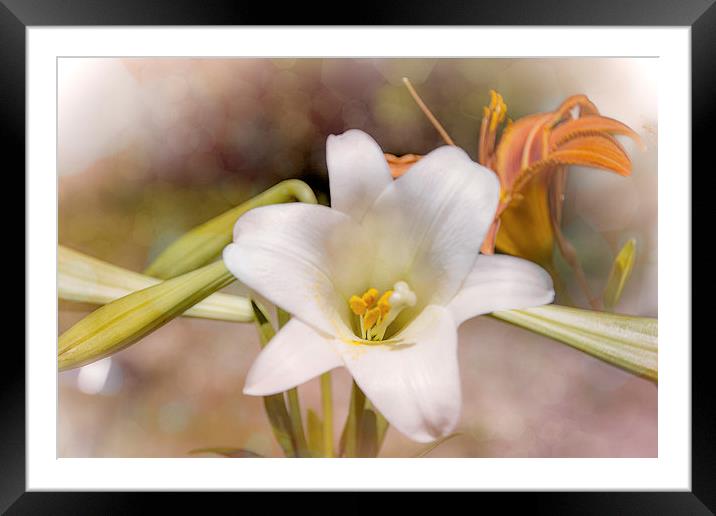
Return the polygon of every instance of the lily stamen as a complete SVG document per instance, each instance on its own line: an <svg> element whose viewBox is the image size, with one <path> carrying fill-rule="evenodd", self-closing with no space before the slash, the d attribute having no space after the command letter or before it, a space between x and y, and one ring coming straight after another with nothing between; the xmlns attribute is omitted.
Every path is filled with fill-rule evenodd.
<svg viewBox="0 0 716 516"><path fill-rule="evenodd" d="M366 341L382 341L388 328L395 320L404 308L414 306L418 299L405 281L398 281L392 290L386 290L378 299L378 290L370 287L362 296L352 295L348 302L351 310L359 319L361 338Z"/></svg>

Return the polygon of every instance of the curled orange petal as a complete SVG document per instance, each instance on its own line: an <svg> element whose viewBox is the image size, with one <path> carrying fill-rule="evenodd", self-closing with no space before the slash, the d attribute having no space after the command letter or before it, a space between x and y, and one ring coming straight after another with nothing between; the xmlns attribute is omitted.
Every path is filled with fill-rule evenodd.
<svg viewBox="0 0 716 516"><path fill-rule="evenodd" d="M503 132L496 150L495 160L492 168L497 172L504 190L511 190L512 185L515 181L520 173L523 154L528 139L533 130L541 125L549 119L550 114L541 113L524 117L516 121Z"/></svg>
<svg viewBox="0 0 716 516"><path fill-rule="evenodd" d="M576 107L580 107L580 117L590 115L598 115L599 112L596 106L590 101L586 95L579 94L568 97L553 113L550 123L552 125L556 125L561 121Z"/></svg>
<svg viewBox="0 0 716 516"><path fill-rule="evenodd" d="M575 138L562 145L548 156L560 163L593 166L618 173L625 176L631 174L631 161L624 149L614 138L607 135L595 135Z"/></svg>
<svg viewBox="0 0 716 516"><path fill-rule="evenodd" d="M533 162L528 168L520 170L520 174L513 187L513 192L518 192L526 186L532 178L546 170L551 169L559 165L578 165L594 167L614 172L626 177L631 173L631 161L621 145L612 137L608 135L596 135L576 138L564 144L550 154L544 159Z"/></svg>
<svg viewBox="0 0 716 516"><path fill-rule="evenodd" d="M550 136L550 147L554 148L578 136L595 135L599 133L606 133L627 136L631 138L643 147L643 143L639 135L628 126L616 120L606 117L593 115L589 115L567 121L559 125L552 130Z"/></svg>

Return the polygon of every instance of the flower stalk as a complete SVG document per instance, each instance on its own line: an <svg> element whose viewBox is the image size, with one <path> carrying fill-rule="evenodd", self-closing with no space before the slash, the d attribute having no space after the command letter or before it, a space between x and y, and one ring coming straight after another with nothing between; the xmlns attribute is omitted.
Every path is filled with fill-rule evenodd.
<svg viewBox="0 0 716 516"><path fill-rule="evenodd" d="M320 376L321 395L323 418L322 436L323 438L323 452L325 457L330 458L334 458L333 439L333 413L332 390L332 378L330 372L326 372Z"/></svg>
<svg viewBox="0 0 716 516"><path fill-rule="evenodd" d="M342 455L346 457L358 457L359 446L358 443L360 431L362 427L361 423L366 400L365 395L354 381L352 387L349 410L343 434L344 438L344 443L342 447Z"/></svg>
<svg viewBox="0 0 716 516"><path fill-rule="evenodd" d="M291 421L291 427L296 443L298 457L306 457L310 456L307 441L303 427L298 389L296 386L286 392L286 396L288 403L289 416ZM279 308L278 311L278 326L279 330L287 323L290 318L290 314Z"/></svg>
<svg viewBox="0 0 716 516"><path fill-rule="evenodd" d="M287 457L298 457L298 448L291 418L287 410L283 393L279 393L263 397L264 406L276 439ZM255 301L251 300L251 304L255 315L255 323L257 327L259 337L259 341L262 348L273 338L275 332L264 312Z"/></svg>

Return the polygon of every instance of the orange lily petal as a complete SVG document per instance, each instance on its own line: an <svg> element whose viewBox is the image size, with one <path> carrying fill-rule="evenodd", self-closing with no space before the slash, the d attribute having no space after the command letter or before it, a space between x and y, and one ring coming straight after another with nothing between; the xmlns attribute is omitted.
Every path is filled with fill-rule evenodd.
<svg viewBox="0 0 716 516"><path fill-rule="evenodd" d="M422 156L413 154L407 154L399 157L389 153L384 153L385 157L388 163L393 178L396 179L406 173L413 164L420 160Z"/></svg>
<svg viewBox="0 0 716 516"><path fill-rule="evenodd" d="M599 135L597 136L587 136L576 138L564 144L545 158L532 164L521 172L513 188L514 193L520 191L535 176L544 170L559 165L578 165L589 166L615 172L623 176L631 174L631 162L627 154L618 142L608 135Z"/></svg>
<svg viewBox="0 0 716 516"><path fill-rule="evenodd" d="M549 119L550 114L541 113L524 117L516 121L508 128L503 133L496 150L494 166L490 168L496 171L500 179L503 190L511 190L513 184L520 172L523 152L526 142L534 128L545 123Z"/></svg>
<svg viewBox="0 0 716 516"><path fill-rule="evenodd" d="M578 107L580 108L580 117L590 115L598 115L599 113L597 107L584 95L581 94L568 97L553 113L553 116L551 120L551 125L556 125L568 115L573 108Z"/></svg>
<svg viewBox="0 0 716 516"><path fill-rule="evenodd" d="M529 183L522 192L523 199L510 203L501 215L495 242L496 251L531 260L551 271L552 265L552 258L554 239L549 210L548 187L552 173L546 172Z"/></svg>
<svg viewBox="0 0 716 516"><path fill-rule="evenodd" d="M576 138L567 142L547 156L563 164L569 164L593 166L618 173L624 176L631 174L631 161L623 148L614 138L607 135L596 135Z"/></svg>
<svg viewBox="0 0 716 516"><path fill-rule="evenodd" d="M567 121L559 125L552 130L550 137L550 147L554 148L576 137L581 136L593 135L604 132L614 134L627 136L631 138L643 147L643 143L638 134L625 124L613 119L601 116L589 115Z"/></svg>

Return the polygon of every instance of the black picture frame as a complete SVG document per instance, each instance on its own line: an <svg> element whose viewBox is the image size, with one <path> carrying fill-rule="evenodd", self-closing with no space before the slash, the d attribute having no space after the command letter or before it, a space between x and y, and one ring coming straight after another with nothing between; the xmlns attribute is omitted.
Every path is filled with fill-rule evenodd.
<svg viewBox="0 0 716 516"><path fill-rule="evenodd" d="M528 25L691 26L692 86L692 161L705 163L708 150L706 140L712 134L716 112L716 7L713 0L613 0L596 2L589 0L520 2L515 0L416 3L403 0L391 2L361 2L360 9L344 10L330 4L285 3L280 6L241 1L205 0L201 2L184 0L0 0L0 139L7 169L25 170L25 30L31 26L96 25L396 25ZM480 494L499 502L503 508L528 502L531 512L543 514L569 513L588 514L712 514L716 512L716 413L712 396L709 352L713 344L710 339L692 342L692 488L691 492L571 493ZM0 445L0 510L13 514L65 514L142 512L138 493L71 493L25 492L25 353L17 338L6 338L3 346L0 403L2 419ZM166 511L174 504L188 508L186 496L160 495ZM354 508L358 504L346 498L339 502ZM365 494L352 494L353 498L364 498ZM677 171L686 177L691 171Z"/></svg>

